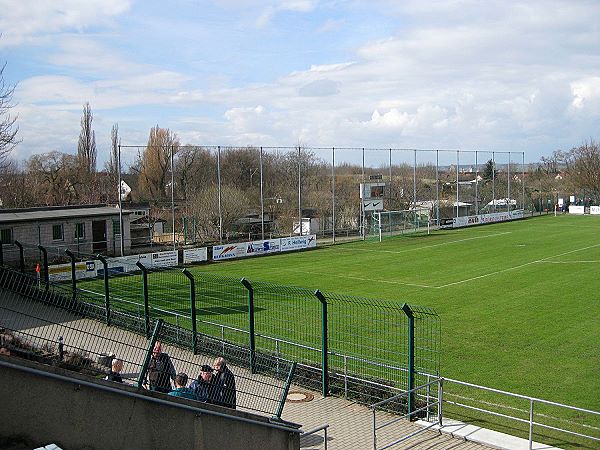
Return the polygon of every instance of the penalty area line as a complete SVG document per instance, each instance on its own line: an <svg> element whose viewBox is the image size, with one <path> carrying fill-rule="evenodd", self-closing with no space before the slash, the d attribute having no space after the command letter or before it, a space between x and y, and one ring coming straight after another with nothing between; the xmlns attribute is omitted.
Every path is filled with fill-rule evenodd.
<svg viewBox="0 0 600 450"><path fill-rule="evenodd" d="M493 272L474 277L467 279L458 281L435 287L435 288L439 289L468 282L491 276L506 272L524 267L535 264L542 263L555 263L547 260L559 257L569 254L578 252L586 250L600 246L600 244L593 244L595 245L588 246L581 248L572 250L562 253L555 255L550 256L515 266Z"/></svg>

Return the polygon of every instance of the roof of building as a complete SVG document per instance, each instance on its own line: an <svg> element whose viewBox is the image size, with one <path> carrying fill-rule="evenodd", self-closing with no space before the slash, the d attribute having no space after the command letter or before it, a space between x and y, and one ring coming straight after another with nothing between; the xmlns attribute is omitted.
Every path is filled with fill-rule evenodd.
<svg viewBox="0 0 600 450"><path fill-rule="evenodd" d="M91 206L83 205L75 206L51 207L12 209L0 210L0 223L11 223L48 220L55 220L65 218L76 218L93 217L110 216L118 214L119 210L117 207L92 205ZM132 212L124 209L122 214L129 214Z"/></svg>

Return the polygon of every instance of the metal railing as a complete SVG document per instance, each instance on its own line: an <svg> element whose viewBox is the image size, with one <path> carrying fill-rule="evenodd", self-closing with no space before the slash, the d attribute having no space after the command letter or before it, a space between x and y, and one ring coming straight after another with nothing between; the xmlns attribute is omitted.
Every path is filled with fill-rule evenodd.
<svg viewBox="0 0 600 450"><path fill-rule="evenodd" d="M430 381L410 391L406 391L370 406L373 413L373 448L381 450L389 448L436 426L442 431L444 426L443 414L451 417L460 410L475 412L487 417L492 417L527 425L526 433L529 450L533 450L534 436L537 434L541 440L554 440L556 436L540 433L539 429L576 437L595 446L600 442L600 412L501 390L443 377L436 377L429 375ZM430 425L428 425L416 431L400 436L380 447L377 446L378 432L395 424L404 419L412 420L416 417L422 416ZM408 397L412 394L417 397L417 409L404 415L392 417L387 413L385 423L377 423L377 412L393 409L387 406ZM538 409L543 405L575 413L577 421L553 416L545 412L536 412L536 404ZM452 392L452 385L476 391L471 397ZM526 402L528 407L524 409L511 405L509 400L501 401L502 396ZM494 394L494 401L487 401L475 397L482 392ZM485 426L500 429L507 427L497 421L491 424L488 419ZM482 416L469 418L471 422L483 421ZM581 441L575 442L565 441L566 445L583 445ZM558 426L548 424L551 420L568 425ZM525 414L527 418L519 417L518 413ZM453 411L449 412L447 407L452 407ZM438 387L432 394L433 386ZM392 430L387 436L391 435L395 434ZM587 430L580 432L573 429ZM512 412L498 412L504 410ZM432 411L434 416L432 421Z"/></svg>
<svg viewBox="0 0 600 450"><path fill-rule="evenodd" d="M323 446L324 450L328 450L328 432L329 424L325 424L307 431L301 431L300 440L301 446L303 446L303 440L306 441L305 437L312 436L321 431L324 433L323 440ZM314 444L310 444L313 446L314 448Z"/></svg>
<svg viewBox="0 0 600 450"><path fill-rule="evenodd" d="M423 385L417 387L409 391L403 392L387 399L381 401L369 406L373 414L373 450L383 450L394 446L410 438L420 434L437 425L441 426L442 422L442 379L436 379ZM377 434L378 431L393 425L404 419L414 420L414 418L419 417L424 411L427 415L430 409L436 405L438 413L436 421L427 426L412 432L399 438L387 443L379 448L377 444L378 439ZM411 395L417 395L421 390L426 389L429 391L429 386L437 384L439 393L436 399L432 403L430 395L427 396L427 400L424 405L403 415L390 418L386 414L386 421L381 424L377 425L377 410L389 409L389 405L408 399Z"/></svg>

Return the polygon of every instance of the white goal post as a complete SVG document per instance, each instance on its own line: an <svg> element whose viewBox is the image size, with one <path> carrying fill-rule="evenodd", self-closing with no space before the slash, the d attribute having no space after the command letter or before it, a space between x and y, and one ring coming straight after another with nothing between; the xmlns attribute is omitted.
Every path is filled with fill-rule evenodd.
<svg viewBox="0 0 600 450"><path fill-rule="evenodd" d="M371 230L371 236L379 238L380 243L384 237L393 236L411 233L424 232L430 233L430 218L431 212L429 208L415 208L415 209L392 211L376 211L372 213Z"/></svg>

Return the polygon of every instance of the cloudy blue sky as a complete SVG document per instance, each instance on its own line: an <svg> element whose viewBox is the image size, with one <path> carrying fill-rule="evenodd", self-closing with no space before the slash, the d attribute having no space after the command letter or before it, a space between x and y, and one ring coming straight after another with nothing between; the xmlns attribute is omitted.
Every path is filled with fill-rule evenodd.
<svg viewBox="0 0 600 450"><path fill-rule="evenodd" d="M83 103L91 103L100 165L109 155L111 126L118 122L123 145L145 144L150 128L157 124L175 132L183 144L343 147L449 148L525 152L527 161L535 161L557 149L568 149L600 134L600 1L568 1L369 0L214 0L180 1L88 0L0 0L0 60L7 62L4 75L8 82L17 84L14 98L22 142L12 155L18 159L53 150L76 153Z"/></svg>

